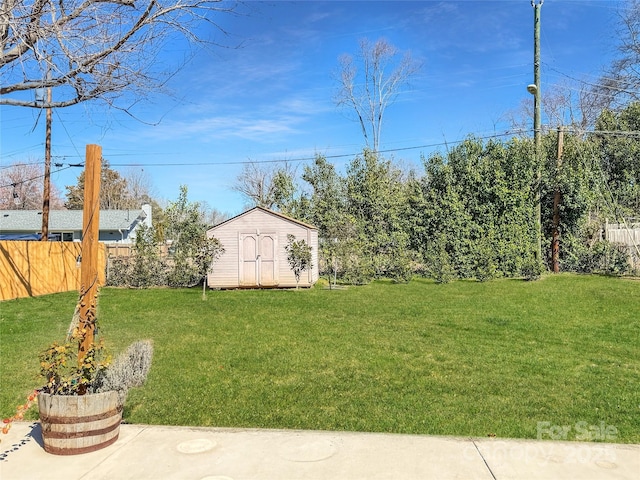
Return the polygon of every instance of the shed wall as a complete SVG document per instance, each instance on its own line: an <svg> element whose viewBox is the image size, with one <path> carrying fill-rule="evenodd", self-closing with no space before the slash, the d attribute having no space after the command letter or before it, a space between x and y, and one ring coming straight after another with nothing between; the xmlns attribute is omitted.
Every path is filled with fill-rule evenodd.
<svg viewBox="0 0 640 480"><path fill-rule="evenodd" d="M241 272L241 254L243 249L242 245L247 236L259 239L268 236L275 236L275 271L276 281L264 284L261 286L296 287L295 277L287 261L287 254L285 248L288 242L287 235L292 234L298 239L304 239L312 248L313 268L302 273L299 286L311 286L318 280L318 239L317 230L308 227L259 209L254 209L211 229L207 232L207 236L217 238L223 245L225 252L214 264L212 271L207 276L208 285L212 288L219 288L258 287L262 285L247 285L245 272ZM245 277L245 284L241 282L241 277Z"/></svg>

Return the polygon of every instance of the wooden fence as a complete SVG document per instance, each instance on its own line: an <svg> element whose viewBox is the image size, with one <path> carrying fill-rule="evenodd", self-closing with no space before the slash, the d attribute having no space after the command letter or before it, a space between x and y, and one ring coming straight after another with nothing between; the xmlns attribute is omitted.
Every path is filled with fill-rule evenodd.
<svg viewBox="0 0 640 480"><path fill-rule="evenodd" d="M605 229L605 237L608 241L625 245L629 255L629 261L633 269L640 269L640 223L633 223L629 222L625 224L613 224L607 223Z"/></svg>
<svg viewBox="0 0 640 480"><path fill-rule="evenodd" d="M82 244L78 242L5 241L4 241L0 241L0 300L5 300L26 297L30 297L80 289L80 269L77 265L77 258L81 254ZM105 275L106 267L106 250L104 244L99 244L98 259L99 285L104 285L106 281Z"/></svg>
<svg viewBox="0 0 640 480"><path fill-rule="evenodd" d="M105 244L108 258L112 258L129 257L132 255L133 247L127 244L120 244L116 243L114 244Z"/></svg>
<svg viewBox="0 0 640 480"><path fill-rule="evenodd" d="M606 239L615 243L621 243L630 246L635 246L640 245L640 224L606 224Z"/></svg>
<svg viewBox="0 0 640 480"><path fill-rule="evenodd" d="M124 244L115 243L111 244L105 244L106 249L108 258L120 258L124 257L126 258L130 257L134 255L134 246L129 244ZM157 251L161 258L166 258L169 254L169 245L164 244L157 247Z"/></svg>

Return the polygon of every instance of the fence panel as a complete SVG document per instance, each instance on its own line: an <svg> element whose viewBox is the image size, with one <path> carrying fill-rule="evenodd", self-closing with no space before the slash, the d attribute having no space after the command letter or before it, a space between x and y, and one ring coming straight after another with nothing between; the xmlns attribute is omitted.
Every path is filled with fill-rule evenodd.
<svg viewBox="0 0 640 480"><path fill-rule="evenodd" d="M4 241L0 241L0 300L4 300L76 290L80 289L80 268L76 267L77 257L81 254L82 246L80 242ZM99 285L105 285L106 254L104 244L99 244L98 259Z"/></svg>
<svg viewBox="0 0 640 480"><path fill-rule="evenodd" d="M124 257L130 257L132 253L132 246L119 244L106 244L107 253L107 257L115 258Z"/></svg>
<svg viewBox="0 0 640 480"><path fill-rule="evenodd" d="M606 237L610 242L621 243L630 246L635 246L640 245L640 228L625 228L622 226L615 225L616 226L608 225Z"/></svg>
<svg viewBox="0 0 640 480"><path fill-rule="evenodd" d="M135 253L135 247L132 245L114 243L116 244L105 244L106 249L107 253L107 257L112 258L119 258L123 257L127 258L133 256ZM167 244L163 244L157 247L157 251L161 258L166 258L169 254L169 248Z"/></svg>

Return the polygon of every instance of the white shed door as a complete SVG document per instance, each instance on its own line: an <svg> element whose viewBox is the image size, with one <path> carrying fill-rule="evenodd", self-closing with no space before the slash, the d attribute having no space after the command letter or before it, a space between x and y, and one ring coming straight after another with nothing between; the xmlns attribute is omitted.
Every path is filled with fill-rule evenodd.
<svg viewBox="0 0 640 480"><path fill-rule="evenodd" d="M239 262L240 263L239 268L240 277L239 282L241 286L256 286L258 277L257 271L258 269L258 258L257 239L255 235L249 235L241 234L240 237Z"/></svg>
<svg viewBox="0 0 640 480"><path fill-rule="evenodd" d="M240 276L239 282L241 286L276 286L278 282L277 255L277 234L240 234L239 270Z"/></svg>
<svg viewBox="0 0 640 480"><path fill-rule="evenodd" d="M275 234L268 234L264 235L260 235L260 245L259 268L260 286L273 286L277 285L277 251L276 246L277 242L277 238Z"/></svg>

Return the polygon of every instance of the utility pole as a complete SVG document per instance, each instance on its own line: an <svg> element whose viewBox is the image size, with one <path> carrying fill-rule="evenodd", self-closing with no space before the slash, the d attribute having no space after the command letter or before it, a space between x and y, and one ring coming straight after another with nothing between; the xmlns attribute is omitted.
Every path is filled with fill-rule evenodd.
<svg viewBox="0 0 640 480"><path fill-rule="evenodd" d="M560 242L559 237L559 232L560 214L559 207L561 203L561 192L557 176L558 177L562 164L564 128L561 125L558 130L557 160L556 167L554 200L553 209L553 228L551 248L552 254L552 267L554 273L559 273L560 269L559 264L559 246Z"/></svg>
<svg viewBox="0 0 640 480"><path fill-rule="evenodd" d="M534 156L536 172L535 189L535 200L536 232L537 243L536 248L536 260L542 263L541 202L540 186L541 182L540 164L541 162L541 98L540 75L540 11L544 0L531 0L531 4L534 9L534 83L527 86L528 92L534 96Z"/></svg>
<svg viewBox="0 0 640 480"><path fill-rule="evenodd" d="M52 110L50 106L52 101L52 91L51 87L47 87L46 110L46 121L45 144L45 157L44 180L43 198L42 219L42 232L41 241L48 241L49 225L50 199L50 179L51 157L51 136Z"/></svg>
<svg viewBox="0 0 640 480"><path fill-rule="evenodd" d="M79 325L83 332L78 354L78 361L80 365L94 342L94 335L96 323L96 313L98 286L98 250L100 199L101 157L101 147L97 145L86 145L86 152L84 196L83 215L83 228L81 258L81 279L79 309Z"/></svg>

